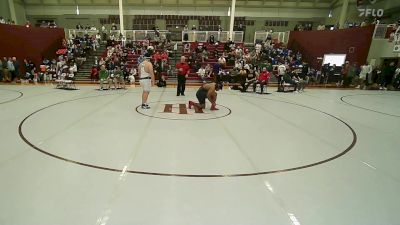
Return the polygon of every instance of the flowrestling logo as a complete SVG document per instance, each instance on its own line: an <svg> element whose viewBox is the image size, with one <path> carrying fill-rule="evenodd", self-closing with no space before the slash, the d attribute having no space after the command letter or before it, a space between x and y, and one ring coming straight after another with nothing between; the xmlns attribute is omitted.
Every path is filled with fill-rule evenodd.
<svg viewBox="0 0 400 225"><path fill-rule="evenodd" d="M208 103L204 109L196 105L190 108L189 108L187 103L177 102L173 100L171 101L165 101L157 103L151 103L151 109L142 109L140 105L136 107L136 111L140 114L151 117L155 118L173 120L206 120L222 118L227 116L231 114L231 110L227 107L222 105L217 105L218 110L215 111L211 110Z"/></svg>
<svg viewBox="0 0 400 225"><path fill-rule="evenodd" d="M357 0L357 8L359 12L360 12L359 17L370 17L368 16L377 17L382 17L384 13L384 9L382 9L368 8L368 5L373 5L378 1L376 0ZM362 7L364 8L359 8ZM365 5L365 9L364 7Z"/></svg>

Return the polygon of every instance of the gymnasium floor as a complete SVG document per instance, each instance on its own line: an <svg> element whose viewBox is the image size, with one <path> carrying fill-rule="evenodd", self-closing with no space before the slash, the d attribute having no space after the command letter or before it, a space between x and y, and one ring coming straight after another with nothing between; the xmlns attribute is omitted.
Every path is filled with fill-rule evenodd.
<svg viewBox="0 0 400 225"><path fill-rule="evenodd" d="M218 94L219 111L198 113L178 105L195 99L195 88L189 88L184 97L176 97L174 88L156 89L150 94L151 110L139 109L141 88L131 88L125 91L97 91L95 86L81 86L75 91L58 90L51 86L22 86L0 85L0 196L0 224L11 225L68 225L72 224L139 225L398 225L400 208L400 92L312 89L300 94L278 93L271 89L269 96L225 90Z"/></svg>

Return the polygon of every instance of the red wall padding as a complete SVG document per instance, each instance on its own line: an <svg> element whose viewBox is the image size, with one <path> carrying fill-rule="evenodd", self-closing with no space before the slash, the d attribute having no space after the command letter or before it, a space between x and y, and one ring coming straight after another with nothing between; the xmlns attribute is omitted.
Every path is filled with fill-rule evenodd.
<svg viewBox="0 0 400 225"><path fill-rule="evenodd" d="M56 52L62 45L62 41L65 37L64 30L59 28L52 29L48 28L27 28L23 26L9 25L0 24L0 57L17 57L21 64L21 70L23 70L23 61L25 58L34 62L38 68L41 63L44 56L50 60L56 56Z"/></svg>
<svg viewBox="0 0 400 225"><path fill-rule="evenodd" d="M371 43L374 30L374 26L366 26L368 27L353 28L349 29L316 31L295 31L291 32L288 44L289 48L295 51L299 51L303 54L303 59L316 68L320 68L321 62L317 60L318 57L322 57L326 54L332 53L337 54L347 54L347 59L351 63L356 62L360 65L364 64L367 59L369 50ZM352 54L350 50L352 48L355 50Z"/></svg>

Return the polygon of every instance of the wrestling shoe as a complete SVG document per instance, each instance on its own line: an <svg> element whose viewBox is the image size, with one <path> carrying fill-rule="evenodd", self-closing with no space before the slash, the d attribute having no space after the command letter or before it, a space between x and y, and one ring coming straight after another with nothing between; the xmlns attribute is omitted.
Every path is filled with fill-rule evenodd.
<svg viewBox="0 0 400 225"><path fill-rule="evenodd" d="M142 104L141 107L143 109L150 109L150 106L146 104Z"/></svg>
<svg viewBox="0 0 400 225"><path fill-rule="evenodd" d="M194 102L193 101L189 101L188 106L189 110L190 109L194 106Z"/></svg>

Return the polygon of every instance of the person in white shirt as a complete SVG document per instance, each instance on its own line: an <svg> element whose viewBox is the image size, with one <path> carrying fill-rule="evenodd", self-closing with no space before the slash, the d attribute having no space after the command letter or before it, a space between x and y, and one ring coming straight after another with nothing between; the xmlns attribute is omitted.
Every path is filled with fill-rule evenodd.
<svg viewBox="0 0 400 225"><path fill-rule="evenodd" d="M283 77L286 73L286 65L282 64L283 63L280 63L277 69L278 75L278 91L280 87L281 89L281 85L283 84Z"/></svg>
<svg viewBox="0 0 400 225"><path fill-rule="evenodd" d="M242 69L243 67L242 63L240 62L242 61L237 60L236 59L234 68L238 68L238 70Z"/></svg>
<svg viewBox="0 0 400 225"><path fill-rule="evenodd" d="M360 82L363 84L368 85L368 84L372 83L371 73L372 71L372 66L367 63L365 65L361 66L361 71L359 76L360 78ZM370 81L371 79L371 82Z"/></svg>
<svg viewBox="0 0 400 225"><path fill-rule="evenodd" d="M222 56L220 56L218 60L218 62L224 69L226 65L226 59Z"/></svg>
<svg viewBox="0 0 400 225"><path fill-rule="evenodd" d="M202 65L197 72L198 76L199 76L203 83L206 83L206 79L205 81L206 75L206 71L204 67L204 65Z"/></svg>
<svg viewBox="0 0 400 225"><path fill-rule="evenodd" d="M136 68L132 67L130 71L128 79L129 79L130 84L134 84L135 82L135 76L137 75L137 71Z"/></svg>
<svg viewBox="0 0 400 225"><path fill-rule="evenodd" d="M126 36L122 36L121 39L121 43L123 48L124 47L125 49L126 43Z"/></svg>

